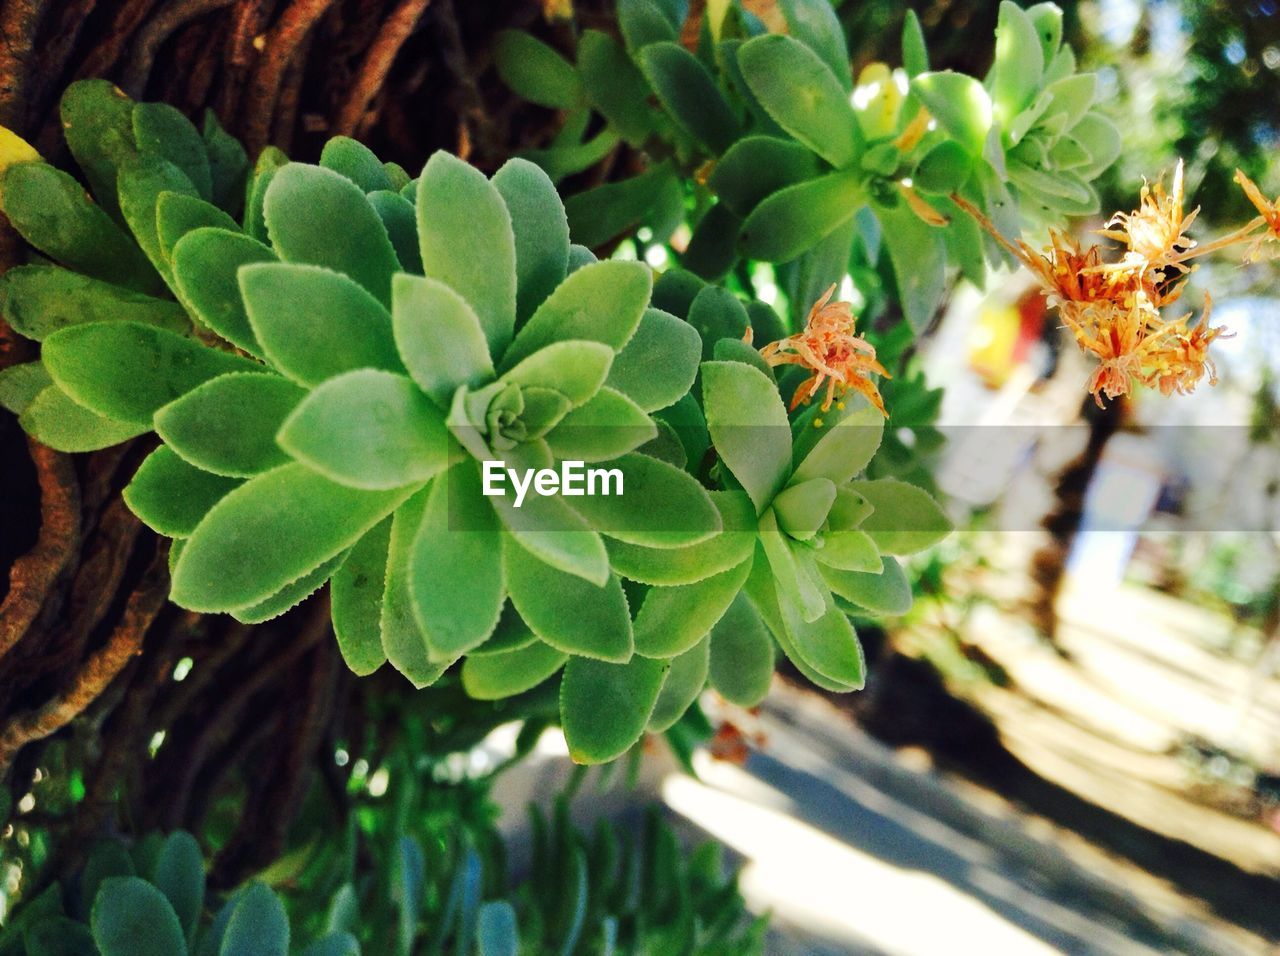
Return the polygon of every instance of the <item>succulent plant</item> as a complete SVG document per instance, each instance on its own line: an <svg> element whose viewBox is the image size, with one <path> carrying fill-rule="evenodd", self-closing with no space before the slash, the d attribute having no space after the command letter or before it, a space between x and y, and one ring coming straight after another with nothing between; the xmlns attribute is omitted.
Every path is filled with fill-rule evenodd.
<svg viewBox="0 0 1280 956"><path fill-rule="evenodd" d="M1114 125L1093 109L1098 89L1094 74L1077 74L1071 48L1062 45L1062 12L1053 2L1023 10L1008 0L1001 3L995 63L985 81L954 72L930 73L923 36L913 11L906 14L902 69L870 63L854 82L841 27L828 0L789 0L779 3L787 33L772 33L740 3L711 5L702 17L698 45L692 52L680 43L689 5L658 0L621 0L616 9L624 45L597 31L583 31L573 64L531 36L511 33L497 51L498 68L512 88L531 100L571 111L553 147L527 155L557 176L587 168L624 141L648 153L650 167L636 177L571 196L566 204L574 240L592 245L645 224L661 242L681 220L682 175L698 183L691 191L698 220L681 262L706 279L725 277L739 257L784 264L799 272L848 262L859 210L871 212L895 274L904 315L918 331L928 323L943 295L948 262L981 286L986 262L1006 262L1006 255L948 197L956 191L986 212L1011 238L1020 234L1023 219L1050 220L1097 211L1097 196L1088 182L1116 159L1120 144ZM591 113L603 118L606 127L585 143L581 139ZM796 322L811 300L792 304Z"/></svg>
<svg viewBox="0 0 1280 956"><path fill-rule="evenodd" d="M34 436L66 451L104 447L154 430L160 439L123 492L128 507L171 543L172 600L196 612L226 612L249 624L277 617L329 583L334 631L350 669L367 675L388 661L419 688L457 663L466 693L483 700L516 696L560 674L560 717L575 760L601 763L623 754L647 732L674 727L708 681L738 703L756 703L769 683L775 642L828 685L852 690L863 678L856 636L834 602L847 599L866 612L900 612L902 575L879 557L920 531L936 538L946 523L924 491L898 482L849 483L880 442L879 411L850 396L846 413L796 415L798 456L792 473L790 427L778 388L794 393L796 379L775 373L745 339L780 340L786 329L774 310L674 268L655 281L643 262L597 259L571 240L565 210L546 172L514 158L489 179L459 159L438 152L415 180L350 138L330 141L315 166L266 150L244 177L242 204L213 159L229 146L93 82L67 91L68 139L100 202L16 141L0 180L0 204L31 245L56 261L18 268L0 281L0 300L15 329L41 341L40 361L0 372L0 395ZM531 483L531 475L586 466L617 479L620 493L572 495ZM845 553L858 542L859 559L822 577L813 555ZM762 487L750 470L787 457ZM838 453L849 457L839 466L813 463Z"/></svg>

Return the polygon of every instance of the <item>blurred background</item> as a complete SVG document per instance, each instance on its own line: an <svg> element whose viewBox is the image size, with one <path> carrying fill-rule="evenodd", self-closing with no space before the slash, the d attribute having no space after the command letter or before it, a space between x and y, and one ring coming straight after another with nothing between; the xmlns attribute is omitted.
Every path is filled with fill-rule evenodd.
<svg viewBox="0 0 1280 956"><path fill-rule="evenodd" d="M672 814L741 855L743 891L752 907L772 910L779 953L1274 953L1280 932L1280 496L1280 303L1277 265L1224 257L1193 274L1183 302L1198 311L1207 291L1214 297L1213 321L1235 333L1213 345L1220 383L1170 398L1148 392L1098 408L1083 388L1092 369L1025 272L994 275L984 292L958 282L945 309L903 368L916 388L909 403L888 398L891 435L948 499L960 533L913 564L917 606L884 631L860 626L869 659L869 687L851 698L825 697L799 680L780 682L759 714L709 712L724 723L709 751L695 753L696 780L675 769L653 782ZM1134 209L1144 180L1168 179L1179 157L1186 163L1188 207L1202 209L1194 233L1201 241L1235 227L1255 214L1230 178L1241 168L1271 196L1280 191L1280 8L1272 2L1098 0L1060 3L1081 68L1098 71L1107 110L1125 137L1122 158L1098 184L1105 216L1072 225L1086 246L1111 212ZM982 75L990 62L996 3L915 2L934 64ZM905 3L851 1L837 4L858 68L877 59L893 63ZM841 292L876 317L876 276L854 273ZM754 277L763 298L772 289L767 275ZM883 355L894 341L871 333Z"/></svg>
<svg viewBox="0 0 1280 956"><path fill-rule="evenodd" d="M960 531L911 564L916 607L889 626L860 625L870 676L865 692L831 697L783 674L758 712L705 699L706 725L685 747L655 742L643 762L598 774L573 770L557 730L541 731L556 702L534 698L518 716L493 708L474 718L456 687L443 686L426 707L385 672L355 687L308 616L256 631L169 614L195 659L162 644L87 731L39 753L0 860L0 914L21 883L22 870L50 857L49 827L67 820L81 840L102 821L132 758L147 765L123 802L137 831L201 823L203 839L220 848L211 883L226 888L255 872L305 898L332 832L292 772L320 753L321 783L375 837L409 816L430 821L441 846L451 828L508 835L512 868L528 867L540 834L525 808L566 791L575 821L629 829L654 799L683 842L718 841L742 867L740 887L752 912L774 914L768 952L791 954L1275 953L1280 934L1280 325L1279 264L1218 257L1194 273L1184 301L1198 310L1207 291L1233 336L1213 343L1220 383L1185 397L1144 393L1099 409L1084 389L1091 369L1024 273L994 275L983 292L958 281L926 336L908 345L895 335L874 268L853 272L841 290L861 311L860 325L902 372L884 390L892 416L885 435L904 475L942 491ZM1254 215L1231 178L1240 167L1270 196L1280 194L1280 6L1273 0L1059 0L1081 67L1096 70L1125 151L1099 185L1105 211L1134 209L1143 179L1167 178L1181 157L1199 239L1225 232ZM24 102L0 98L0 119L57 156L56 95L74 74L114 75L136 96L217 108L233 132L262 136L309 160L328 135L353 63L394 3L335 3L288 73L282 110L270 121L233 108L249 74L233 56L214 74L222 35L252 36L229 14L263 4L163 4L192 15L155 33L144 66L125 54L154 3L65 3L54 24L67 43L41 45ZM414 169L433 148L455 149L490 171L520 145L536 147L556 131L554 111L517 102L492 73L488 51L495 30L514 25L557 42L543 14L556 2L419 2L421 21L390 70L361 137L385 157ZM857 71L874 60L896 64L905 9L918 12L935 67L984 74L993 54L995 0L837 1ZM3 564L32 546L34 477L23 465L0 473ZM138 736L161 681L181 684L152 711L164 728L128 759L111 748ZM120 460L105 452L86 467L99 507ZM131 546L126 517L112 513L97 530L104 551ZM618 251L664 267L672 251L642 240ZM23 439L11 419L0 419L0 451L18 461ZM608 2L575 2L584 24L606 22ZM751 278L761 298L780 294L767 266ZM490 799L450 801L473 782ZM609 178L611 160L569 186ZM308 710L306 699L333 701L332 714ZM1106 217L1072 225L1084 240Z"/></svg>

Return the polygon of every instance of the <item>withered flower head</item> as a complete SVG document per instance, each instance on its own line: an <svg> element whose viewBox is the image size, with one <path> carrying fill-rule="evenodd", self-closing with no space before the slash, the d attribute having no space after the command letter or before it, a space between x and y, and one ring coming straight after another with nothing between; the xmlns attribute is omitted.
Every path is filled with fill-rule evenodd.
<svg viewBox="0 0 1280 956"><path fill-rule="evenodd" d="M1255 183L1237 168L1234 179L1241 187L1250 201L1257 209L1260 215L1260 224L1265 224L1266 230L1256 237L1246 254L1246 260L1256 259L1263 242L1280 241L1280 196L1273 202L1267 200Z"/></svg>
<svg viewBox="0 0 1280 956"><path fill-rule="evenodd" d="M1168 266L1185 273L1186 268L1182 263L1196 244L1185 232L1198 216L1199 207L1184 215L1184 165L1180 159L1176 167L1170 192L1166 193L1162 183L1144 184L1141 190L1139 208L1129 213L1116 213L1099 234L1126 244L1129 251L1124 259L1158 270Z"/></svg>
<svg viewBox="0 0 1280 956"><path fill-rule="evenodd" d="M836 289L834 283L813 306L807 317L804 330L787 338L765 345L760 354L770 366L790 364L799 365L811 371L811 376L796 389L791 404L791 410L813 398L825 382L827 391L821 409L827 411L836 397L851 388L862 394L887 418L887 413L877 387L868 374L873 372L890 377L886 369L877 361L874 346L854 334L855 320L850 302L829 302Z"/></svg>

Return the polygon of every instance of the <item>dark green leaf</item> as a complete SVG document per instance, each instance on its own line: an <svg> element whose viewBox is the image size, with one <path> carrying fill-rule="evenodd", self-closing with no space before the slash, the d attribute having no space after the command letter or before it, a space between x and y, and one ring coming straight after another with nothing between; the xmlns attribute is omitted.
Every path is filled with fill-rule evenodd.
<svg viewBox="0 0 1280 956"><path fill-rule="evenodd" d="M856 172L836 172L781 189L759 203L745 221L740 233L740 245L744 254L750 257L773 262L788 262L809 249L850 219L865 202L865 190L861 174Z"/></svg>
<svg viewBox="0 0 1280 956"><path fill-rule="evenodd" d="M202 471L179 458L170 447L162 445L150 454L139 467L131 482L123 491L124 500L131 510L146 524L158 533L175 538L189 536L213 506L241 483L237 480L215 475Z"/></svg>
<svg viewBox="0 0 1280 956"><path fill-rule="evenodd" d="M44 163L32 162L10 167L0 175L0 204L13 227L34 247L60 263L85 274L147 293L160 292L164 285L145 255L99 206L95 205L71 176Z"/></svg>
<svg viewBox="0 0 1280 956"><path fill-rule="evenodd" d="M738 51L738 63L746 82L763 107L774 120L799 141L838 168L849 166L856 161L863 148L861 132L847 92L848 82L843 85L820 56L799 40L785 35L772 34L746 41ZM847 66L841 73L848 78Z"/></svg>
<svg viewBox="0 0 1280 956"><path fill-rule="evenodd" d="M448 285L470 305L480 319L492 356L500 355L510 342L516 319L517 280L516 243L511 216L497 187L470 165L444 152L436 152L428 162L419 180L416 204L420 244L425 274Z"/></svg>
<svg viewBox="0 0 1280 956"><path fill-rule="evenodd" d="M714 155L720 155L733 144L740 132L737 120L710 72L695 56L676 42L657 42L645 46L638 56L638 61L662 105L687 134L697 140Z"/></svg>
<svg viewBox="0 0 1280 956"><path fill-rule="evenodd" d="M349 137L337 136L327 142L321 152L320 165L349 178L364 194L381 190L391 191L395 188L389 175L382 163L368 147Z"/></svg>
<svg viewBox="0 0 1280 956"><path fill-rule="evenodd" d="M526 160L512 159L499 169L492 181L505 203L511 218L515 241L517 281L517 323L526 320L566 277L569 253L569 228L564 208L553 184L545 172Z"/></svg>
<svg viewBox="0 0 1280 956"><path fill-rule="evenodd" d="M156 410L210 379L229 372L260 370L261 366L250 360L206 347L196 341L156 327L135 322L112 322L68 327L46 338L41 356L54 381L75 401L100 414L126 422L149 426Z"/></svg>
<svg viewBox="0 0 1280 956"><path fill-rule="evenodd" d="M193 231L182 238L173 249L171 264L178 296L199 321L235 346L260 358L265 356L249 321L237 275L242 265L277 262L277 257L269 248L251 237L225 229L205 228Z"/></svg>
<svg viewBox="0 0 1280 956"><path fill-rule="evenodd" d="M821 174L822 164L811 150L795 142L774 137L757 135L745 137L734 144L717 163L708 183L722 202L741 216L747 216L763 199L782 188L815 178Z"/></svg>
<svg viewBox="0 0 1280 956"><path fill-rule="evenodd" d="M227 373L209 381L156 412L155 431L182 457L204 471L232 477L249 477L286 463L290 458L276 443L276 435L286 418L307 394L305 390L275 373Z"/></svg>
<svg viewBox="0 0 1280 956"><path fill-rule="evenodd" d="M158 889L139 877L110 877L102 883L93 904L91 923L94 941L101 956L186 956L187 946L181 925L168 901Z"/></svg>
<svg viewBox="0 0 1280 956"><path fill-rule="evenodd" d="M729 701L743 707L754 707L762 701L768 692L774 671L774 647L768 631L759 614L746 596L740 592L711 631L710 642L709 678L712 686Z"/></svg>
<svg viewBox="0 0 1280 956"><path fill-rule="evenodd" d="M670 663L636 656L626 663L618 664L574 656L565 666L560 695L561 719L571 758L581 764L604 763L619 757L640 740L652 714Z"/></svg>
<svg viewBox="0 0 1280 956"><path fill-rule="evenodd" d="M314 266L279 263L265 263L243 267L238 274L244 302L256 339L273 366L301 385L314 386L344 372L368 368L396 372L404 370L395 346L390 314L373 296L342 274Z"/></svg>
<svg viewBox="0 0 1280 956"><path fill-rule="evenodd" d="M375 492L351 489L328 480L298 464L289 464L249 480L218 503L195 530L175 567L171 598L182 606L201 611L235 610L261 601L353 545L367 531L406 499L411 489Z"/></svg>
<svg viewBox="0 0 1280 956"><path fill-rule="evenodd" d="M133 321L156 325L177 332L190 330L190 322L181 306L171 301L157 298L59 267L42 265L28 265L11 269L0 278L0 313L13 329L25 337L39 341L67 326L109 321Z"/></svg>
<svg viewBox="0 0 1280 956"><path fill-rule="evenodd" d="M349 669L358 676L365 676L377 670L387 660L381 637L381 619L391 523L389 517L365 533L352 549L341 566L333 574L331 584L332 621L340 650Z"/></svg>
<svg viewBox="0 0 1280 956"><path fill-rule="evenodd" d="M264 214L272 245L282 261L325 267L348 275L385 305L389 305L391 276L399 270L399 263L385 227L360 188L340 174L321 167L290 163L275 172L265 193Z"/></svg>
<svg viewBox="0 0 1280 956"><path fill-rule="evenodd" d="M554 109L571 109L583 99L583 87L577 71L559 52L527 33L517 30L503 30L494 38L492 51L496 68L500 77L517 95L531 102Z"/></svg>

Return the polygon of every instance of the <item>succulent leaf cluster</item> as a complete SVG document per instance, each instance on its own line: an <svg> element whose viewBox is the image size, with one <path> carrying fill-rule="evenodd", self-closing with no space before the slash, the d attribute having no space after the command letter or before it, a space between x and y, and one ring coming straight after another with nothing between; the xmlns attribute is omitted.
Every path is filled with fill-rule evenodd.
<svg viewBox="0 0 1280 956"><path fill-rule="evenodd" d="M788 264L784 271L840 275L859 236L873 229L891 264L904 314L918 330L929 322L945 290L948 263L981 286L987 264L1006 261L1005 255L948 197L957 192L980 208L1012 239L1024 223L1097 212L1098 198L1089 181L1114 161L1120 148L1115 127L1094 109L1098 86L1094 74L1077 74L1071 48L1062 45L1062 12L1053 2L1023 10L1008 0L1001 4L994 67L984 80L953 72L931 72L918 19L909 11L903 36L903 68L870 63L854 81L841 26L829 0L781 0L779 22L765 23L739 2L708 5L697 24L697 43L688 48L690 5L662 0L620 0L616 8L622 43L595 29L581 32L573 63L528 34L508 33L496 52L499 71L513 90L534 102L568 111L563 129L550 148L525 154L557 178L588 168L622 142L644 151L650 163L638 176L573 195L566 202L573 239L592 246L645 225L662 241L680 223L683 204L692 199L698 219L681 264L707 279L721 279L742 259ZM602 129L585 138L595 116L605 121ZM792 305L794 322L812 300Z"/></svg>
<svg viewBox="0 0 1280 956"><path fill-rule="evenodd" d="M564 207L549 176L528 160L513 159L490 178L449 154L435 154L415 180L353 140L333 139L313 166L265 150L252 168L211 122L202 136L176 112L133 103L108 85L89 81L67 91L68 141L94 194L29 151L14 150L0 177L0 205L43 259L0 279L0 300L13 327L41 343L40 360L0 373L0 396L35 438L66 451L94 450L153 431L160 438L123 493L129 508L171 542L172 599L183 607L255 623L279 616L329 583L334 631L349 667L365 675L388 663L421 687L457 664L465 690L476 699L502 699L559 678L561 722L578 761L611 761L649 732L672 728L708 683L739 704L755 705L766 691L778 646L818 681L847 690L862 685L862 656L846 613L900 613L910 592L892 557L945 533L945 520L925 493L901 481L853 482L879 444L882 426L857 397L823 419L785 412L774 371L743 338L779 339L786 329L774 310L675 268L658 278L639 261L600 260L572 240ZM572 459L622 474L624 494L572 497L531 493L522 504L484 493L486 465L541 470Z"/></svg>
<svg viewBox="0 0 1280 956"><path fill-rule="evenodd" d="M685 853L671 828L652 811L635 833L618 834L604 822L590 835L574 827L562 800L550 816L534 812L535 841L529 879L508 885L500 843L456 841L452 832L429 860L418 835L403 834L390 841L374 840L375 872L359 884L346 881L321 896L320 919L304 919L302 900L290 904L267 883L254 880L222 898L207 889L203 851L189 832L152 833L132 842L106 837L95 844L83 869L71 879L54 883L19 909L0 934L0 954L21 956L69 953L109 956L241 956L251 953L296 953L300 956L355 956L381 946L397 953L499 954L599 947L631 952L685 952L718 956L749 956L763 952L765 918L750 919L733 873L727 876L721 848L710 842ZM321 926L309 933L306 922Z"/></svg>

